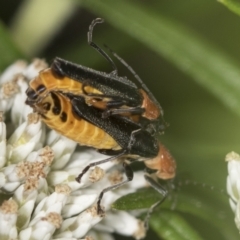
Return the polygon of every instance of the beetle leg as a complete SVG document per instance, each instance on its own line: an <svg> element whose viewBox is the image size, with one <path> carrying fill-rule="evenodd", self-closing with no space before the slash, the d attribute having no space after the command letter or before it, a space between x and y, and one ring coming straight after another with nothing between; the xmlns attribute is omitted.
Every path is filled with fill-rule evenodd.
<svg viewBox="0 0 240 240"><path fill-rule="evenodd" d="M114 109L110 109L103 111L102 115L103 117L104 118L114 115L128 114L131 115L141 115L146 110L140 107L134 107L132 108L126 108ZM109 106L109 104L106 105Z"/></svg>
<svg viewBox="0 0 240 240"><path fill-rule="evenodd" d="M144 176L146 180L157 192L163 196L163 198L158 201L151 206L148 210L147 214L144 221L144 225L147 230L148 228L148 221L149 223L150 216L155 208L163 203L167 196L168 192L166 189L152 178L149 176L145 174Z"/></svg>
<svg viewBox="0 0 240 240"><path fill-rule="evenodd" d="M80 183L81 181L81 179L86 172L92 167L108 162L116 159L121 156L125 154L125 151L124 151L120 153L119 154L109 158L101 160L102 161L99 161L91 163L84 168L80 174L76 177L76 181Z"/></svg>
<svg viewBox="0 0 240 240"><path fill-rule="evenodd" d="M88 105L95 106L95 104L98 109L97 105L100 104L96 102L102 102L102 105L103 103L105 107L104 109L112 108L116 107L120 107L126 104L126 102L121 100L109 100L109 98L114 98L114 96L106 95L94 95L96 96L89 98L91 99L86 99L86 102Z"/></svg>
<svg viewBox="0 0 240 240"><path fill-rule="evenodd" d="M123 162L123 165L124 171L126 175L127 179L122 182L116 184L108 187L102 190L100 194L99 195L97 203L97 211L99 215L103 215L104 213L104 212L100 205L102 199L104 194L109 191L120 187L121 186L130 181L132 181L134 174L132 169L127 163Z"/></svg>
<svg viewBox="0 0 240 240"><path fill-rule="evenodd" d="M88 38L88 44L101 54L111 65L113 69L112 74L114 75L118 75L118 71L116 66L112 59L96 44L92 41L92 36L94 27L96 24L103 23L104 21L104 20L100 18L97 18L93 20L89 27Z"/></svg>
<svg viewBox="0 0 240 240"><path fill-rule="evenodd" d="M134 143L136 140L135 135L137 135L139 131L140 132L143 130L141 128L133 131L132 131L128 145L128 150L131 152L132 147Z"/></svg>

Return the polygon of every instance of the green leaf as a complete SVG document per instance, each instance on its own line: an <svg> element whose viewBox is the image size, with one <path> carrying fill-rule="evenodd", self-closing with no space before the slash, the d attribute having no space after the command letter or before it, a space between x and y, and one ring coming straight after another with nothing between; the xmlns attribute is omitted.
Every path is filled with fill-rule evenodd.
<svg viewBox="0 0 240 240"><path fill-rule="evenodd" d="M150 224L151 228L161 237L166 240L198 240L202 239L196 231L185 221L183 217L182 217L178 214L176 212L164 210L160 212L161 217L159 217L159 215L155 214L151 217Z"/></svg>
<svg viewBox="0 0 240 240"><path fill-rule="evenodd" d="M171 205L171 201L166 201L162 206L161 211L155 211L156 213L151 216L150 224L153 229L157 234L165 239L178 240L178 239L185 240L189 239L194 240L201 239L192 227L175 211L169 211ZM119 210L132 210L136 209L149 208L153 204L160 200L161 196L154 190L149 188L147 189L143 189L135 193L129 194L121 198L114 203L112 207Z"/></svg>
<svg viewBox="0 0 240 240"><path fill-rule="evenodd" d="M23 55L19 50L14 44L7 31L3 24L0 22L0 62L0 71L1 71L9 65L19 58L23 57Z"/></svg>
<svg viewBox="0 0 240 240"><path fill-rule="evenodd" d="M213 190L204 188L200 185L201 186L195 186L186 186L178 192L170 193L172 201L166 200L159 208L160 210L155 209L154 211L159 213L159 221L162 221L162 210L168 210L174 208L173 212L178 213L191 214L189 215L195 216L209 223L218 229L225 238L223 239L237 239L236 236L237 232L234 225L233 220L233 215L228 204L228 199L226 195L221 193L217 190L213 191ZM158 201L161 197L158 192L150 188L148 189L143 189L135 193L129 194L117 200L112 206L114 209L123 210L128 210L126 211L137 209L148 208L154 203ZM232 224L226 224L226 222L232 222Z"/></svg>
<svg viewBox="0 0 240 240"><path fill-rule="evenodd" d="M126 195L120 198L112 204L112 208L114 209L121 210L131 210L148 208L159 200L161 196L157 192L150 188L145 188L147 189L142 189L137 192Z"/></svg>
<svg viewBox="0 0 240 240"><path fill-rule="evenodd" d="M90 10L103 17L109 22L120 29L144 43L150 48L176 65L180 69L219 98L224 104L240 116L240 80L240 74L239 63L230 58L212 44L207 42L193 31L185 27L179 23L160 14L152 10L146 11L146 6L141 6L138 1L135 5L132 1L91 0L83 1L84 6Z"/></svg>
<svg viewBox="0 0 240 240"><path fill-rule="evenodd" d="M240 15L240 1L238 0L217 0L224 5L230 10L235 13L235 14Z"/></svg>

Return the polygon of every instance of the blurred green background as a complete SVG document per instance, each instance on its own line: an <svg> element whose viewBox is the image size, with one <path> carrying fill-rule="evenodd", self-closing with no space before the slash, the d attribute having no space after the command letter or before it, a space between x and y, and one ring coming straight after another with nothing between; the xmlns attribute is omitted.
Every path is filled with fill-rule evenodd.
<svg viewBox="0 0 240 240"><path fill-rule="evenodd" d="M88 26L94 18L101 17L105 19L105 23L96 27L93 38L101 47L104 43L109 46L130 64L141 77L159 101L165 111L165 119L170 125L161 140L170 150L176 159L178 167L178 181L185 179L199 182L197 186L183 186L177 194L179 197L173 212L168 204L154 216L151 223L152 229L146 239L239 239L239 235L234 222L234 216L230 209L227 196L218 189L225 189L227 173L227 165L224 160L227 153L233 150L240 153L239 144L240 130L239 126L240 108L240 17L218 2L211 0L184 0L180 1L168 0L134 0L130 1L96 0L75 1L69 0L28 0L22 1L9 0L0 2L0 68L1 72L8 64L19 58L25 58L29 60L35 57L45 58L50 64L55 55L74 62L100 70L111 72L111 67L100 55L87 45L87 36ZM122 66L118 64L119 74L132 78L131 74ZM203 182L217 189L213 190L202 187ZM119 235L118 239L129 239Z"/></svg>

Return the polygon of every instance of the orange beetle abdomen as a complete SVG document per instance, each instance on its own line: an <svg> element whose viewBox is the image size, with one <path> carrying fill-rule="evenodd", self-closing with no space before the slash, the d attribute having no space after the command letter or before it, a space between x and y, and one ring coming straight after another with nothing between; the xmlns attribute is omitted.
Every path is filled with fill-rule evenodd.
<svg viewBox="0 0 240 240"><path fill-rule="evenodd" d="M65 136L77 142L81 145L93 147L97 149L112 149L117 150L121 149L118 143L108 134L105 131L89 122L77 116L72 112L72 108L71 101L64 95L60 93L56 92L52 92L49 94L38 103L33 106L37 112L39 112L42 117L42 120L51 128L55 130Z"/></svg>

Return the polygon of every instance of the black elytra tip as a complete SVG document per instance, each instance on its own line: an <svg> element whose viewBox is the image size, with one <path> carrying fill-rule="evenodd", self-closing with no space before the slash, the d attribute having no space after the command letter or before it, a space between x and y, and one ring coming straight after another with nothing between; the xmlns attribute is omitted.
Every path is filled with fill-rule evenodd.
<svg viewBox="0 0 240 240"><path fill-rule="evenodd" d="M65 73L63 71L61 67L60 60L61 62L61 59L56 57L53 62L51 66L51 69L53 74L56 78L60 79L65 77Z"/></svg>

